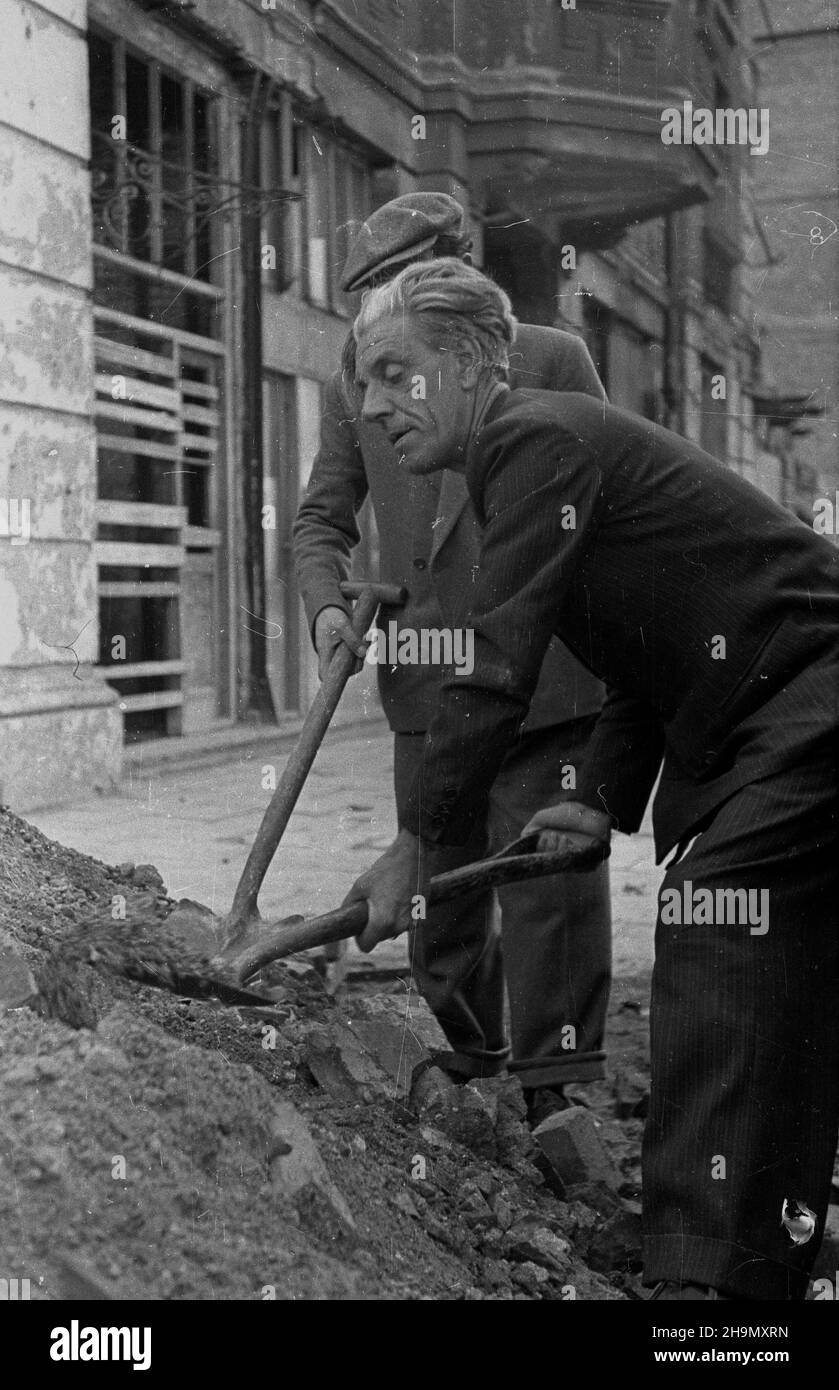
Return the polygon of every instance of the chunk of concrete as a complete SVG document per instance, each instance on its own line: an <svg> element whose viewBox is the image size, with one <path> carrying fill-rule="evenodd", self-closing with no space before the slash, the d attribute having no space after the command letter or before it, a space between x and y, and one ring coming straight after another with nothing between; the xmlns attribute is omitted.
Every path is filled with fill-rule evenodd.
<svg viewBox="0 0 839 1390"><path fill-rule="evenodd" d="M377 1097L393 1096L393 1083L355 1032L346 1022L335 1020L325 1024L317 1024L308 1029L305 1036L303 1057L318 1085L343 1101L360 1100L368 1103Z"/></svg>
<svg viewBox="0 0 839 1390"><path fill-rule="evenodd" d="M294 1204L305 1226L317 1228L319 1234L350 1236L355 1233L355 1222L347 1202L329 1174L310 1129L304 1118L292 1103L278 1100L271 1119L269 1157L272 1184L277 1196Z"/></svg>
<svg viewBox="0 0 839 1390"><path fill-rule="evenodd" d="M375 995L353 1001L350 1022L354 1032L394 1084L400 1097L408 1097L415 1068L429 1057L431 1051L447 1049L446 1039L427 1006L421 998L412 994L407 1000L404 996Z"/></svg>
<svg viewBox="0 0 839 1390"><path fill-rule="evenodd" d="M614 1193L618 1190L621 1180L603 1146L598 1132L599 1124L591 1112L582 1107L573 1107L552 1115L533 1131L533 1135L554 1172L566 1189L584 1185L602 1185Z"/></svg>

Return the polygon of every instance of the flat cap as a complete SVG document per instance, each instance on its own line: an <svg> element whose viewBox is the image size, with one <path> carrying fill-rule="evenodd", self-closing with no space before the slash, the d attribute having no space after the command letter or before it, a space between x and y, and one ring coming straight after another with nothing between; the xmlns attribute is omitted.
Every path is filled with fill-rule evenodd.
<svg viewBox="0 0 839 1390"><path fill-rule="evenodd" d="M352 241L342 275L341 288L346 292L363 288L368 278L394 265L412 260L431 248L440 235L462 236L466 225L464 210L455 199L446 194L434 192L414 192L393 199L378 209L364 222Z"/></svg>

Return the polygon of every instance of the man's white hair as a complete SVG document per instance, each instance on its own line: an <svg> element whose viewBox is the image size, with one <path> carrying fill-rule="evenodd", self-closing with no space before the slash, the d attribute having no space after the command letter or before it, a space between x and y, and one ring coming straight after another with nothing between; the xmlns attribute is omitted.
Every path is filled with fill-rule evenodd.
<svg viewBox="0 0 839 1390"><path fill-rule="evenodd" d="M353 336L356 344L362 333L384 315L402 315L413 318L424 339L430 347L456 350L459 344L471 344L476 351L482 366L500 379L506 379L509 366L508 350L515 340L517 325L508 295L487 276L458 258L439 258L409 265L389 282L364 293L360 311L353 325Z"/></svg>

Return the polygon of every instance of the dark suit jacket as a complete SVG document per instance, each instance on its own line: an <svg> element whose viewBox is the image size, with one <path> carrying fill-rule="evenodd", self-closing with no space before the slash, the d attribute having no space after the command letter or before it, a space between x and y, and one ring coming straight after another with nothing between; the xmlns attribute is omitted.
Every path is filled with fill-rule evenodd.
<svg viewBox="0 0 839 1390"><path fill-rule="evenodd" d="M466 479L484 531L479 584L470 621L476 632L474 675L443 682L440 709L427 735L430 754L404 823L429 841L461 842L527 706L548 641L556 633L607 686L607 699L591 740L575 798L610 812L621 830L637 830L664 754L654 819L659 858L737 787L791 764L839 723L839 550L693 444L632 414L575 395L501 389L467 455Z"/></svg>
<svg viewBox="0 0 839 1390"><path fill-rule="evenodd" d="M379 531L381 580L406 586L410 597L401 611L383 609L378 623L387 632L390 619L397 619L400 628L463 627L476 583L480 533L463 476L448 472L427 478L412 478L399 464L383 429L360 421L358 400L348 401L338 373L325 387L321 445L293 530L298 579L310 627L321 609L333 605L348 610L338 585L348 576L352 549L360 540L355 517L370 490ZM602 401L606 397L584 343L574 335L551 328L521 325L511 357L511 380L515 385L584 392ZM544 727L596 712L602 703L603 687L556 641L551 644L525 727ZM379 688L385 714L395 731L425 731L434 713L441 671L431 666L378 665Z"/></svg>

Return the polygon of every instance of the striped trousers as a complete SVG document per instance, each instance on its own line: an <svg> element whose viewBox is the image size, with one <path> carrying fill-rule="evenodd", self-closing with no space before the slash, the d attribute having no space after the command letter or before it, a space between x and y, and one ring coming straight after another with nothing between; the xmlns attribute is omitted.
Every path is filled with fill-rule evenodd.
<svg viewBox="0 0 839 1390"><path fill-rule="evenodd" d="M826 743L794 767L746 786L719 807L681 857L668 866L659 898L651 1013L652 1102L643 1148L644 1283L669 1280L710 1285L731 1298L802 1299L820 1240L829 1199L839 1120L839 818L836 747ZM805 1208L816 1218L812 1237L797 1244L782 1216L786 1202L788 1216ZM807 1218L802 1217L795 1232L806 1236Z"/></svg>

